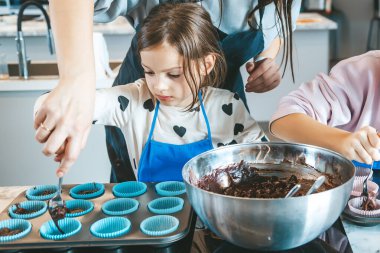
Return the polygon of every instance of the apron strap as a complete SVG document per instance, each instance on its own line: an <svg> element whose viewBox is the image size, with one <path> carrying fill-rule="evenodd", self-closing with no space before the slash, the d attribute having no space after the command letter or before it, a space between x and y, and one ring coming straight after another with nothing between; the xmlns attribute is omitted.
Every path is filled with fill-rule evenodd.
<svg viewBox="0 0 380 253"><path fill-rule="evenodd" d="M200 90L198 94L199 97L201 108L205 121L207 127L208 135L208 139L212 140L210 127L208 118L204 108L203 102L202 93Z"/></svg>
<svg viewBox="0 0 380 253"><path fill-rule="evenodd" d="M160 102L157 99L156 102L157 100L156 105L154 116L150 130L150 131L149 135L148 140L151 140L155 126L158 114L158 111Z"/></svg>

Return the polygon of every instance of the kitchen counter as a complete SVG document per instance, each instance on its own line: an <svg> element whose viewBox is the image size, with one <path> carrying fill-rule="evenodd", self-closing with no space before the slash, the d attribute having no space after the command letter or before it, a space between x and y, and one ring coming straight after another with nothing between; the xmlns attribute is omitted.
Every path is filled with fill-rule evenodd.
<svg viewBox="0 0 380 253"><path fill-rule="evenodd" d="M348 237L350 243L354 253L375 253L380 251L380 245L378 242L378 238L380 238L380 225L372 227L363 227L354 225L348 222L343 220L343 224ZM0 210L4 210L12 201L16 197L23 191L29 188L28 186L13 186L11 187L0 187Z"/></svg>
<svg viewBox="0 0 380 253"><path fill-rule="evenodd" d="M297 22L297 29L302 30L323 30L327 29L329 30L337 28L337 24L330 20L317 13L301 13ZM94 24L94 32L100 32L104 34L131 34L136 33L134 29L128 22L125 18L119 16L115 21L108 23L98 23ZM46 36L46 24L43 18L38 20L23 21L22 25L22 29L25 36ZM17 19L13 19L12 22L0 22L0 37L15 37L17 29L15 23Z"/></svg>

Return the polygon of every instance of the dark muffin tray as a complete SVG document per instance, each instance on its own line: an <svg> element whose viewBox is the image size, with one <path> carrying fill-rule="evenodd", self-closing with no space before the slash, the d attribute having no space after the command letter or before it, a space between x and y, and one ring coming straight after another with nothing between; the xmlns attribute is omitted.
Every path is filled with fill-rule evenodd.
<svg viewBox="0 0 380 253"><path fill-rule="evenodd" d="M159 247L169 245L185 237L191 229L191 225L196 216L193 211L187 197L186 193L175 196L181 198L185 201L182 210L175 213L168 214L179 219L179 227L173 232L163 236L150 236L143 233L140 229L140 225L143 220L149 217L158 215L149 211L148 204L152 200L163 197L156 192L154 183L146 183L147 187L147 191L141 195L133 198L140 202L137 210L133 213L121 216L129 219L131 223L131 228L129 233L120 237L109 239L99 238L92 235L90 229L92 224L101 219L114 216L105 215L101 208L106 201L117 198L112 194L112 189L115 184L104 184L105 188L105 192L102 196L88 200L94 203L94 210L87 214L74 218L80 221L82 226L80 232L72 236L62 240L48 240L41 237L39 230L42 224L52 219L47 211L39 217L27 220L32 223L32 229L30 233L24 237L14 241L4 242L0 242L0 250L17 249L49 249L69 247L114 246L131 246L146 245ZM0 221L11 219L8 212L8 208L13 205L27 200L24 191L15 198L9 206L0 213ZM69 200L73 199L69 193L70 189L76 185L63 185L62 196L64 200Z"/></svg>

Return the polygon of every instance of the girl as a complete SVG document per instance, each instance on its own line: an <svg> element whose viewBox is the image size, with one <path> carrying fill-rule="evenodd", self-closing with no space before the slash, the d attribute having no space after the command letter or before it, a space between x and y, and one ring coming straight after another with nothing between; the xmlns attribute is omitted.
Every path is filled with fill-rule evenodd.
<svg viewBox="0 0 380 253"><path fill-rule="evenodd" d="M273 116L270 125L270 129L273 134L285 140L300 142L321 146L338 152L350 159L358 166L370 167L374 160L380 160L380 138L377 133L380 128L380 51L372 51L365 54L350 58L339 63L332 69L329 75L321 74L311 81L303 84L298 89L281 99L277 111ZM374 162L373 167L380 170L380 162Z"/></svg>
<svg viewBox="0 0 380 253"><path fill-rule="evenodd" d="M86 141L89 130L94 100L95 81L94 64L92 48L92 24L93 18L99 22L108 22L119 16L125 17L138 32L141 23L153 7L164 2L196 2L203 7L210 15L214 26L218 28L219 38L228 66L226 78L221 87L238 93L244 102L245 96L244 88L248 92L264 92L274 88L280 83L281 75L278 67L274 60L282 43L285 53L284 63L289 59L291 64L292 46L292 32L295 28L295 22L298 16L302 0L181 0L85 0L81 1L73 0L50 0L49 5L56 45L60 77L58 85L49 95L36 118L34 126L37 130L36 136L38 141L45 144L43 150L46 155L55 154L61 145L67 143L64 158L58 170L58 175L63 175L74 162ZM106 125L106 134L107 148L112 166L112 173L111 182L117 182L134 179L133 166L125 155L129 153L124 143L122 132L117 128ZM137 40L135 36L113 86L131 83L144 76L144 71L138 59L137 48ZM248 80L242 80L239 69L244 63L249 74ZM259 62L252 62L252 58L257 59L265 59ZM84 98L79 94L89 95Z"/></svg>
<svg viewBox="0 0 380 253"><path fill-rule="evenodd" d="M209 150L215 147L234 143L258 141L263 137L263 133L256 122L252 118L238 95L215 87L221 84L226 73L225 59L218 43L217 33L212 24L209 14L200 5L188 3L189 4L164 4L154 7L144 22L138 35L138 50L145 77L131 84L97 91L95 102L94 123L119 127L124 135L135 174L140 181L155 182L169 180L182 180L181 168L188 160L202 152ZM57 160L63 158L58 155Z"/></svg>

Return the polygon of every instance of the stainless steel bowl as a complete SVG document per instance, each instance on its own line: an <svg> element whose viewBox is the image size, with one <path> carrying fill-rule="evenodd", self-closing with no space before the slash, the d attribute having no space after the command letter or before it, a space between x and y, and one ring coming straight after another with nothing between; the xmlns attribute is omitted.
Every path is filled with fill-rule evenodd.
<svg viewBox="0 0 380 253"><path fill-rule="evenodd" d="M239 144L220 148L200 154L189 161L184 167L182 172L188 196L191 204L200 219L215 233L220 237L234 244L245 248L265 250L283 250L293 248L304 244L312 240L330 227L338 218L348 201L354 180L355 168L351 161L332 151L314 146L288 143L272 143ZM258 168L282 170L286 173L302 174L309 178L317 178L319 171L341 176L341 185L327 191L306 196L283 199L270 199L242 198L223 195L205 191L192 184L200 178L211 171L223 165L242 161L240 160L256 163Z"/></svg>

